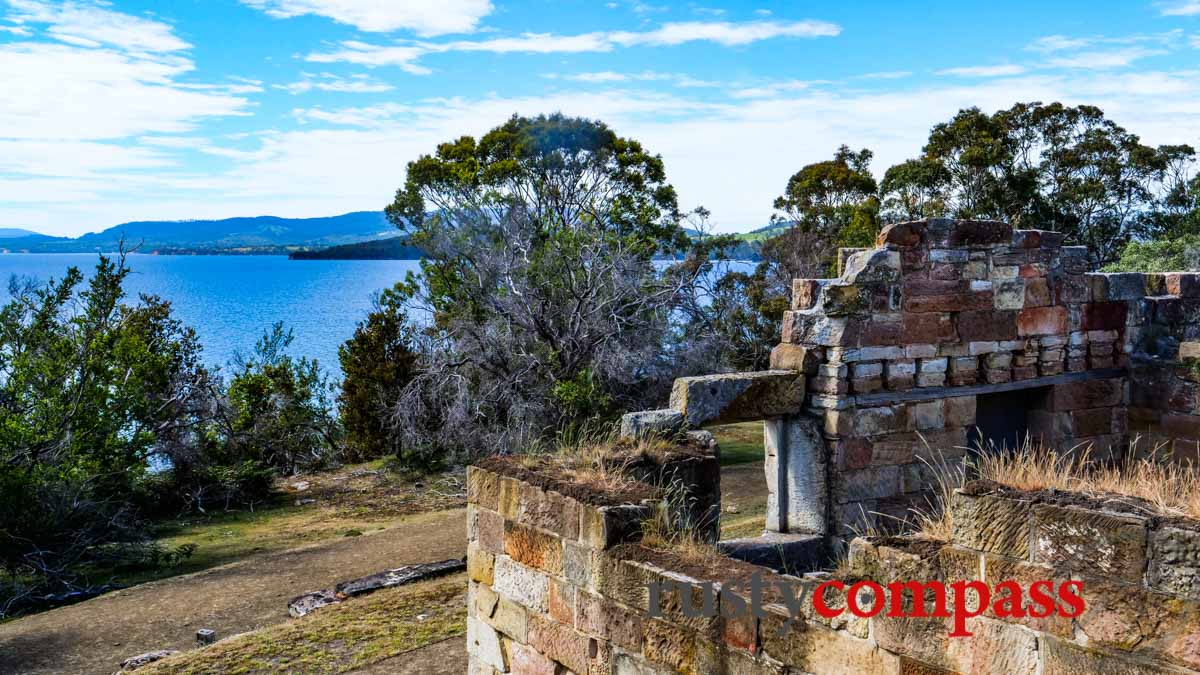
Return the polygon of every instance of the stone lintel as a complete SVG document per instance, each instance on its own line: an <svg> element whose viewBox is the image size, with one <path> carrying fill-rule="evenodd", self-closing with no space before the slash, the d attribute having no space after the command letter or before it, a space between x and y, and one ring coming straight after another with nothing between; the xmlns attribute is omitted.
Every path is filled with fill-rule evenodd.
<svg viewBox="0 0 1200 675"><path fill-rule="evenodd" d="M796 413L802 408L805 394L805 379L803 373L789 370L770 370L763 371L678 378L673 385L669 407L682 413L688 426L695 427L711 422L723 423L756 420Z"/></svg>

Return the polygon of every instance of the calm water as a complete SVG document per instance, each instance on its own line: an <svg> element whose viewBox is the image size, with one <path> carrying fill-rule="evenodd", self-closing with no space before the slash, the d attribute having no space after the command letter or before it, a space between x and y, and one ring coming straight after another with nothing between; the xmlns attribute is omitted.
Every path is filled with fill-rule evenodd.
<svg viewBox="0 0 1200 675"><path fill-rule="evenodd" d="M249 354L258 338L277 321L282 321L295 332L290 354L315 358L336 379L341 379L337 358L337 347L352 335L356 324L371 310L373 294L403 279L407 272L419 270L419 261L290 261L284 256L166 256L132 255L127 259L132 272L125 286L130 299L141 293L154 294L171 301L176 316L197 331L209 365L225 367L237 352ZM44 280L62 277L69 266L76 266L89 276L97 261L97 254L0 254L0 302L8 301L7 282L12 274ZM728 269L752 270L754 263L732 261L719 264L719 274Z"/></svg>
<svg viewBox="0 0 1200 675"><path fill-rule="evenodd" d="M284 321L295 333L291 354L313 357L335 377L340 377L336 348L353 334L355 325L370 310L372 294L401 280L407 271L418 269L418 261L289 261L283 256L167 256L131 255L127 260L132 271L126 286L130 298L140 293L155 294L171 301L177 317L196 329L209 364L224 367L238 351L249 354L258 338L276 321ZM7 282L12 273L44 280L61 277L69 266L76 266L89 275L97 260L96 254L0 254L0 301L8 299Z"/></svg>

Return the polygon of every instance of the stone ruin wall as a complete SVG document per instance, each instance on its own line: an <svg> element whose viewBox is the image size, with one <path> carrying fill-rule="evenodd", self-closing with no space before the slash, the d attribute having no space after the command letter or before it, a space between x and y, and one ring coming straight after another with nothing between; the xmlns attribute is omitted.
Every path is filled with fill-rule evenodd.
<svg viewBox="0 0 1200 675"><path fill-rule="evenodd" d="M788 576L731 559L697 559L638 546L638 521L654 508L642 500L619 505L550 481L530 482L526 472L495 459L468 472L468 645L471 674L614 675L816 674L941 675L949 673L1002 673L1016 675L1200 673L1200 523L1154 518L1108 503L1061 503L1045 496L970 484L954 496L955 527L950 542L854 539L845 578L877 581L978 580L994 586L1000 580L1083 580L1086 609L1076 618L998 618L990 609L965 622L971 637L949 638L951 619L820 617L808 601L790 629L781 630L792 616L782 604L767 604L764 616L719 617L720 608L735 592L745 604L750 598L741 590L722 588L711 617L684 616L680 592L663 593L659 616L650 615L648 584L667 581L721 582L759 572L766 583L782 580L813 590L830 575ZM845 594L830 590L824 596L829 607L845 607Z"/></svg>
<svg viewBox="0 0 1200 675"><path fill-rule="evenodd" d="M1017 391L1031 438L1064 449L1084 445L1105 458L1168 449L1178 458L1200 458L1200 274L1089 274L1085 249L1062 245L1061 235L984 221L930 220L885 227L874 249L845 252L837 279L798 279L769 371L679 379L666 410L631 413L622 422L623 436L676 432L713 423L764 420L768 511L764 537L721 545L730 555L760 563L745 550L774 550L785 560L828 561L855 533L905 517L936 485L927 462L959 460L989 396ZM854 569L868 578L983 579L1081 578L1092 581L1088 611L1073 621L1002 621L993 616L978 616L973 639L948 639L944 623L883 619L831 622L809 615L802 633L773 638L778 615L747 623L646 616L645 583L657 576L688 579L695 566L623 543L638 536L633 523L648 504L589 503L565 487L534 485L494 464L469 475L469 645L473 673L694 673L1187 672L1200 668L1200 542L1196 524L1169 523L1100 506L1044 504L1038 496L960 492L954 499L955 535L934 554L854 539L849 552ZM687 470L706 513L719 514L719 474L714 456Z"/></svg>
<svg viewBox="0 0 1200 675"><path fill-rule="evenodd" d="M826 445L828 482L827 531L843 535L889 522L885 514L901 519L935 482L928 463L955 459L973 445L979 396L1025 390L1030 439L1061 449L1090 447L1096 457L1120 457L1134 437L1140 450L1172 448L1176 457L1198 459L1197 376L1189 361L1200 354L1200 274L1088 274L1086 247L1064 246L1058 232L1013 229L1003 222L931 220L889 226L880 234L876 248L846 254L839 279L795 279L792 308L785 316L781 343L772 354L772 367L805 372L808 394L801 417L816 421Z"/></svg>

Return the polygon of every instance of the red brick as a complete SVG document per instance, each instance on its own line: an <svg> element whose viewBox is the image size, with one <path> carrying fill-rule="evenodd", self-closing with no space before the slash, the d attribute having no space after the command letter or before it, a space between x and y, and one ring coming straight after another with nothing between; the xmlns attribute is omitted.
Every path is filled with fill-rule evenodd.
<svg viewBox="0 0 1200 675"><path fill-rule="evenodd" d="M1123 379L1119 378L1096 380L1063 384L1054 386L1050 396L1050 409L1055 411L1078 410L1121 405L1123 401Z"/></svg>
<svg viewBox="0 0 1200 675"><path fill-rule="evenodd" d="M1023 336L1066 334L1068 329L1068 313L1066 307L1040 307L1021 310L1016 317L1018 335Z"/></svg>
<svg viewBox="0 0 1200 675"><path fill-rule="evenodd" d="M1184 414L1167 414L1162 417L1161 425L1163 433L1177 438L1194 439L1200 439L1200 416Z"/></svg>
<svg viewBox="0 0 1200 675"><path fill-rule="evenodd" d="M1082 330L1086 331L1097 330L1119 330L1125 327L1128 310L1127 303L1122 301L1115 302L1089 303L1083 306Z"/></svg>
<svg viewBox="0 0 1200 675"><path fill-rule="evenodd" d="M1097 436L1112 433L1112 421L1114 413L1113 408L1096 408L1098 409L1078 410L1071 413L1073 434L1077 437Z"/></svg>
<svg viewBox="0 0 1200 675"><path fill-rule="evenodd" d="M964 291L957 293L938 295L919 295L905 298L904 307L908 312L947 312L962 311L991 308L993 303L993 295L991 291L976 292Z"/></svg>
<svg viewBox="0 0 1200 675"><path fill-rule="evenodd" d="M1016 312L1008 311L982 310L980 311L966 311L959 314L957 321L957 331L961 342L1012 340L1017 338Z"/></svg>
<svg viewBox="0 0 1200 675"><path fill-rule="evenodd" d="M958 341L954 324L947 314L939 312L909 313L904 315L902 322L901 340L908 344L933 344Z"/></svg>

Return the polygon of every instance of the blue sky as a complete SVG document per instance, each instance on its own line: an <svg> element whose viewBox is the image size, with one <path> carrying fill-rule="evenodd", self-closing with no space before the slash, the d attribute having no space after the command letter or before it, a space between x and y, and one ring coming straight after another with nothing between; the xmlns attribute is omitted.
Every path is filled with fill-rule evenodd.
<svg viewBox="0 0 1200 675"><path fill-rule="evenodd" d="M764 224L789 175L805 163L826 158L842 143L875 150L874 172L918 153L931 125L972 104L991 110L1030 100L1096 104L1149 143L1200 143L1200 0L970 3L651 2L551 0L252 0L92 1L0 0L0 225L73 235L136 219L181 219L251 215L316 216L383 207L403 180L405 163L460 134L481 134L514 113L562 112L601 119L663 156L684 207L707 206L719 230L744 230Z"/></svg>

